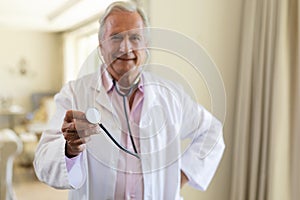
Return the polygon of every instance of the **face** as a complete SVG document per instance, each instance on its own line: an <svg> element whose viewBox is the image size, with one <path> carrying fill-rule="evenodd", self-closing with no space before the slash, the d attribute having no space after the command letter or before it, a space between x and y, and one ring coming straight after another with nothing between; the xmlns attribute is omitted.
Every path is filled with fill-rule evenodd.
<svg viewBox="0 0 300 200"><path fill-rule="evenodd" d="M145 49L146 45L146 40L144 34L143 27L144 29L143 21L140 15L136 12L115 11L110 14L107 18L104 26L104 32L100 42L100 47L101 51L104 61L107 65L107 69L114 79L118 80L128 71L134 67L143 64L146 58L146 53Z"/></svg>

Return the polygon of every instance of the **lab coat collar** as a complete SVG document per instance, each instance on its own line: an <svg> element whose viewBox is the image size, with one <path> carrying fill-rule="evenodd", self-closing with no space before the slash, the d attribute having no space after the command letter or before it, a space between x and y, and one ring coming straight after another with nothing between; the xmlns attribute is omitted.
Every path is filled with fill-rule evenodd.
<svg viewBox="0 0 300 200"><path fill-rule="evenodd" d="M101 65L95 74L93 74L93 75L90 86L91 90L95 92L94 93L93 97L95 100L95 102L99 104L111 112L112 112L112 107L106 90L102 82L102 77L103 73L107 73L105 65Z"/></svg>
<svg viewBox="0 0 300 200"><path fill-rule="evenodd" d="M93 79L91 86L92 89L97 91L99 92L103 90L102 77L104 72L105 73L109 73L106 71L106 67L103 63L98 69L96 73L94 74Z"/></svg>

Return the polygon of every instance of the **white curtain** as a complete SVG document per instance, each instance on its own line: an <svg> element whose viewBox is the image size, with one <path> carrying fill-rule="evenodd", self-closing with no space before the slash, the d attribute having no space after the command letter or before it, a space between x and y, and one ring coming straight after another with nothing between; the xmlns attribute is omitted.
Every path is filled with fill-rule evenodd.
<svg viewBox="0 0 300 200"><path fill-rule="evenodd" d="M295 200L300 198L300 165L299 161L300 145L300 64L299 60L300 26L300 6L298 0L244 0L241 44L237 101L236 106L236 115L234 135L233 176L231 195L231 200Z"/></svg>

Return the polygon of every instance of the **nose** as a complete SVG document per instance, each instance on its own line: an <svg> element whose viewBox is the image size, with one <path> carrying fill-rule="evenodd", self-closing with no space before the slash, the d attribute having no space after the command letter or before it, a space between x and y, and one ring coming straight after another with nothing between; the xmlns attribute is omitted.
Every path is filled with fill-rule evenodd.
<svg viewBox="0 0 300 200"><path fill-rule="evenodd" d="M132 50L132 46L131 41L130 41L128 36L125 36L120 44L120 51L124 53L130 53Z"/></svg>

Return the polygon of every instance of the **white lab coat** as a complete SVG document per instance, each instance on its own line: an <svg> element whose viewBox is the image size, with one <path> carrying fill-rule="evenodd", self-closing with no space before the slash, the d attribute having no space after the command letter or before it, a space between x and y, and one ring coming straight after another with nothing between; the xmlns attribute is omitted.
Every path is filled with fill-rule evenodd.
<svg viewBox="0 0 300 200"><path fill-rule="evenodd" d="M144 71L143 77L144 83L144 100L140 122L140 138L141 158L144 182L144 200L180 200L180 170L183 170L189 179L189 185L200 190L206 190L215 172L220 161L225 147L222 132L222 124L202 107L196 104L185 94L181 88L174 84L163 80ZM75 187L70 184L66 166L64 149L65 141L60 130L66 110L70 109L84 111L91 106L99 109L102 115L102 123L119 142L121 133L118 127L118 120L114 114L106 92L101 84L100 69L99 72L85 76L64 86L55 98L57 109L48 130L44 131L36 152L34 164L37 177L43 182L56 188L65 189L70 189L69 199L76 200L90 200L99 199L103 200L114 199L114 193L116 184L119 149L103 134L94 135L84 151L79 165L82 175ZM186 149L182 149L180 140L190 138L191 142Z"/></svg>

